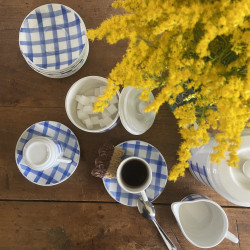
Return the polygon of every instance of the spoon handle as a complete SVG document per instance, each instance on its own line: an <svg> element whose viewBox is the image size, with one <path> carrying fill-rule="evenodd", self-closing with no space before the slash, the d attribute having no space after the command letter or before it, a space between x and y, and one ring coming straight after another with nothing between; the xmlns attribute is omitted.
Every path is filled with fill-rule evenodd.
<svg viewBox="0 0 250 250"><path fill-rule="evenodd" d="M161 227L156 220L156 219L151 220L153 221L155 225L163 239L165 243L168 248L168 249L173 250L177 250L176 246L175 246L164 231Z"/></svg>

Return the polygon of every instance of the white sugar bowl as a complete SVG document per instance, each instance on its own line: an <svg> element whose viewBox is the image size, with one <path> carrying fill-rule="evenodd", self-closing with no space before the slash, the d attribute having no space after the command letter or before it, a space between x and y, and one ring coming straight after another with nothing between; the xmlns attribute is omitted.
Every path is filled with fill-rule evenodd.
<svg viewBox="0 0 250 250"><path fill-rule="evenodd" d="M65 103L66 112L71 122L77 127L85 132L100 133L108 131L115 127L120 120L124 128L130 133L134 135L139 135L145 133L153 125L155 118L155 112L144 112L144 108L154 100L154 97L152 93L149 94L149 101L142 101L139 97L142 90L130 86L122 89L121 94L118 90L115 95L109 103L108 107L104 109L104 113L97 113L93 112L94 103L96 102L99 96L104 94L104 92L107 87L107 79L99 76L87 76L74 83L70 88L66 96Z"/></svg>
<svg viewBox="0 0 250 250"><path fill-rule="evenodd" d="M105 90L107 85L107 81L105 78L98 76L89 76L81 79L74 83L69 90L66 97L65 102L66 113L73 124L80 129L87 132L98 133L106 132L116 126L119 121L118 106L119 93L117 90L117 95L113 98L112 102L107 109L111 112L107 111L102 114L93 112L93 107L99 95L103 94L104 88ZM106 112L109 114L106 116Z"/></svg>
<svg viewBox="0 0 250 250"><path fill-rule="evenodd" d="M189 169L193 176L198 180L204 184L212 188L223 197L229 201L237 205L246 207L250 207L250 129L245 129L242 134L241 138L242 138L241 146L237 153L239 157L239 163L237 168L231 167L228 166L226 160L223 160L218 164L210 162L210 155L213 151L213 147L217 144L215 138L211 137L209 143L197 149L192 149L191 152L192 156L189 162L190 164Z"/></svg>

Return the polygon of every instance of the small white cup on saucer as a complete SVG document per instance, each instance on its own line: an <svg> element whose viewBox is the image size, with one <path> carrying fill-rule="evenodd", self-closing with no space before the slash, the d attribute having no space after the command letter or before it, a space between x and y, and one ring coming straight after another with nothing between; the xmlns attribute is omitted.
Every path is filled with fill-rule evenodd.
<svg viewBox="0 0 250 250"><path fill-rule="evenodd" d="M50 138L42 136L36 136L29 140L25 145L23 149L23 156L24 160L29 167L34 170L41 171L42 171L55 166L57 163L62 162L67 163L71 163L72 160L64 157L62 157L63 153L63 149L60 143Z"/></svg>
<svg viewBox="0 0 250 250"><path fill-rule="evenodd" d="M135 194L135 193L139 193L141 194L144 201L147 201L148 199L146 194L145 191L149 186L152 180L152 170L149 164L143 159L139 157L133 156L134 157L129 157L123 160L119 165L117 169L117 173L116 177L119 185L122 188L127 192Z"/></svg>

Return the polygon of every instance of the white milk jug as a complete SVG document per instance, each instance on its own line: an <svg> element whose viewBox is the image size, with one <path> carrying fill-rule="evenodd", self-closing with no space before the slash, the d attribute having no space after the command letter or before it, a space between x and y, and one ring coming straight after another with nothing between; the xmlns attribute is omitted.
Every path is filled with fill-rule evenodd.
<svg viewBox="0 0 250 250"><path fill-rule="evenodd" d="M215 202L210 200L206 196L195 194L193 194L186 197L180 202L176 202L171 205L171 208L174 215L183 234L189 242L197 247L204 248L209 248L214 247L220 243L224 238L226 238L234 243L238 243L238 238L234 235L228 231L228 219L226 214L222 208Z"/></svg>

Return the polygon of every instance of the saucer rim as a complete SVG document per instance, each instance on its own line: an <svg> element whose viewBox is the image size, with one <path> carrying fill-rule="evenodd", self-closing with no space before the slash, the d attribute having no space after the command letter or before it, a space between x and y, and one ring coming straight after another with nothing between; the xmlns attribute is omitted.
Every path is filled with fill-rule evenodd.
<svg viewBox="0 0 250 250"><path fill-rule="evenodd" d="M38 9L45 6L52 5L58 5L63 6L68 9L74 14L72 15L77 15L80 21L83 25L83 29L85 32L84 36L85 35L87 38L86 33L87 35L87 29L85 24L81 16L75 10L68 6L64 4L60 3L47 3L40 5L32 10L27 14L23 20L19 29L18 32L19 38L18 36L19 49L23 55L20 43L20 35L21 29L25 20L34 12ZM84 51L86 46L84 46L84 47L80 54L82 54ZM24 55L23 54L24 58L29 58ZM79 54L79 57L75 60L78 60L80 56ZM42 68L45 69L46 71L46 68ZM35 64L34 64L34 65L38 66ZM74 65L74 62L73 63Z"/></svg>
<svg viewBox="0 0 250 250"><path fill-rule="evenodd" d="M156 147L149 143L141 140L130 140L119 143L114 147L117 147L124 143L135 142L139 141L138 142L146 143L146 144L151 146L151 147L156 149L164 161L166 165L166 175L167 177L163 188L162 189L162 190L158 195L153 198L155 199L149 200L152 202L160 196L164 190L166 186L168 179L168 172L167 163L165 159L161 153ZM121 202L116 200L111 194L107 188L104 181L105 179L109 179L107 178L102 178L103 184L107 192L110 196L113 199L118 203L119 203L128 207L136 207L136 205L131 205L125 204ZM124 189L120 188L125 192L128 193ZM152 179L150 184L149 187L151 184L153 179ZM116 177L112 179L117 179ZM148 164L151 166L149 162ZM147 187L146 191L148 189Z"/></svg>
<svg viewBox="0 0 250 250"><path fill-rule="evenodd" d="M74 173L77 168L79 164L80 158L80 146L77 138L73 131L65 125L59 122L55 121L47 120L43 120L45 121L40 121L33 124L26 128L18 139L15 148L15 158L16 164L18 168L18 169L22 175L24 177L29 181L32 183L37 185L46 187L47 186L54 186L59 184L65 181L70 177L71 177L73 173ZM79 149L79 157L77 163L77 164L73 170L68 177L66 177L62 180L60 182L47 184L43 184L37 183L27 178L27 176L25 176L21 170L19 165L17 162L17 157L18 155L17 150L17 146L23 136L31 126L41 123L45 123L43 122L51 122L56 124L60 124L64 126L69 129L71 133L75 136L77 144L77 149ZM51 168L49 168L44 170L38 171L40 170L33 170L39 172L43 172L49 169ZM25 166L27 167L31 169L31 168L26 165ZM61 163L58 164L58 165L59 166ZM72 164L71 162L70 164Z"/></svg>

